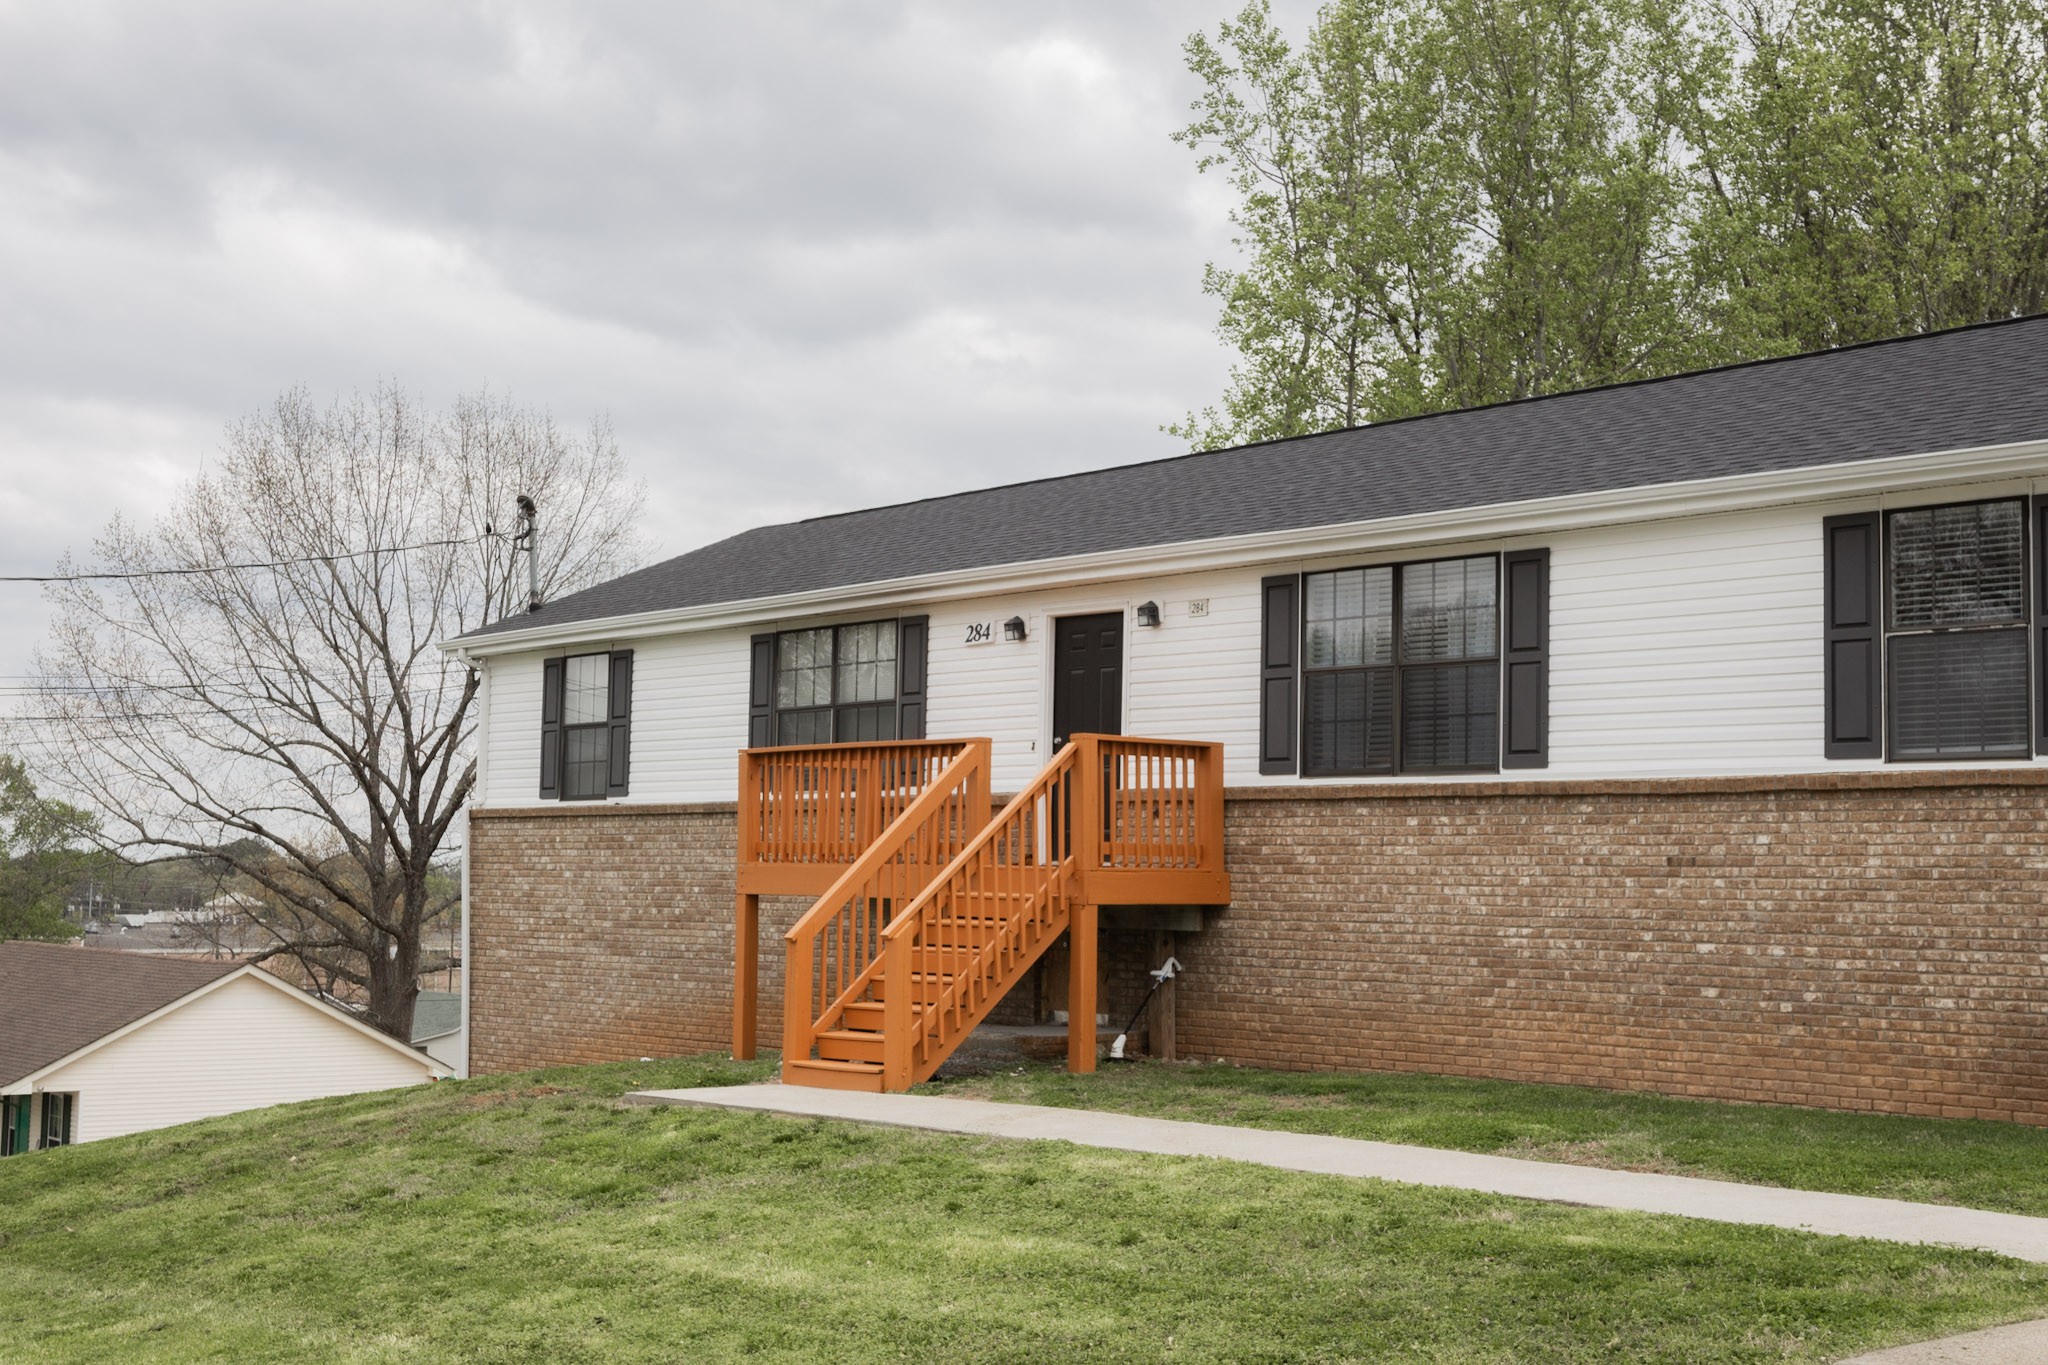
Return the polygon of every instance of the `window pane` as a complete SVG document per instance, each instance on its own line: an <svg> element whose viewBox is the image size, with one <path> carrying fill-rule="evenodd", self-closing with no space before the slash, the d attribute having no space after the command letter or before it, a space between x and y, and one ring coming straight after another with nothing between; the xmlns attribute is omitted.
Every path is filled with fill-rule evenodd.
<svg viewBox="0 0 2048 1365"><path fill-rule="evenodd" d="M811 710L778 712L776 719L776 744L781 745L800 745L828 743L832 741L831 726L831 710L823 708Z"/></svg>
<svg viewBox="0 0 2048 1365"><path fill-rule="evenodd" d="M1404 662L1425 662L1494 657L1497 652L1498 617L1495 557L1485 556L1410 565L1402 569L1402 650Z"/></svg>
<svg viewBox="0 0 2048 1365"><path fill-rule="evenodd" d="M1888 653L1889 683L1894 758L2025 756L2029 745L2026 631L2017 629L1890 637Z"/></svg>
<svg viewBox="0 0 2048 1365"><path fill-rule="evenodd" d="M896 739L896 708L893 702L838 708L836 738L840 742L864 742Z"/></svg>
<svg viewBox="0 0 2048 1365"><path fill-rule="evenodd" d="M563 794L568 799L587 799L605 796L607 789L609 749L608 729L602 725L565 730L564 745Z"/></svg>
<svg viewBox="0 0 2048 1365"><path fill-rule="evenodd" d="M1391 670L1360 670L1307 675L1305 689L1305 771L1312 773L1353 773L1391 770L1393 761L1393 684Z"/></svg>
<svg viewBox="0 0 2048 1365"><path fill-rule="evenodd" d="M838 634L838 703L892 700L896 689L896 622L867 623L840 628Z"/></svg>
<svg viewBox="0 0 2048 1365"><path fill-rule="evenodd" d="M1895 629L1918 629L2020 621L2025 610L2023 506L2018 500L1909 510L1891 514L1888 521L1890 622Z"/></svg>
<svg viewBox="0 0 2048 1365"><path fill-rule="evenodd" d="M570 657L565 661L564 678L563 723L569 725L604 723L608 717L608 688L609 654L595 654Z"/></svg>
<svg viewBox="0 0 2048 1365"><path fill-rule="evenodd" d="M1391 664L1393 569L1384 566L1308 575L1306 587L1306 665L1311 668Z"/></svg>
<svg viewBox="0 0 2048 1365"><path fill-rule="evenodd" d="M1404 771L1450 768L1493 768L1498 764L1498 664L1482 663L1405 669L1402 684L1402 765Z"/></svg>
<svg viewBox="0 0 2048 1365"><path fill-rule="evenodd" d="M829 705L831 701L831 681L834 631L830 628L782 632L778 638L777 657L776 704L778 708Z"/></svg>

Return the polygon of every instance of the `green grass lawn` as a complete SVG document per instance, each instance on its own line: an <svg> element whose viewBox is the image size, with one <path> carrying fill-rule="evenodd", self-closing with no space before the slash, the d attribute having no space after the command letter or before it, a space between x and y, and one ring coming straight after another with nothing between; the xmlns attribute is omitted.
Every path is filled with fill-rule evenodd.
<svg viewBox="0 0 2048 1365"><path fill-rule="evenodd" d="M1872 1347L2048 1313L2048 1269L1975 1253L1887 1245L1282 1172L1257 1167L684 1108L626 1106L625 1091L749 1080L767 1069L705 1059L542 1072L293 1106L0 1162L0 1361L1046 1360L1821 1361Z"/></svg>
<svg viewBox="0 0 2048 1365"><path fill-rule="evenodd" d="M2013 1124L1852 1114L1787 1107L1725 1104L1574 1087L1510 1083L1424 1075L1299 1073L1205 1064L1108 1063L1094 1076L1074 1076L1048 1063L920 1086L923 1093L1079 1108L1392 1142L1616 1168L1702 1176L1804 1189L1863 1194L2048 1216L2048 1130Z"/></svg>

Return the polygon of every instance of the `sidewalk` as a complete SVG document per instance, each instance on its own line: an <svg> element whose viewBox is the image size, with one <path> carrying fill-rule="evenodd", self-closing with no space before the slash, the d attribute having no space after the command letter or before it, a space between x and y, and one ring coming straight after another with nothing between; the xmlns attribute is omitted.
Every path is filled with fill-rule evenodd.
<svg viewBox="0 0 2048 1365"><path fill-rule="evenodd" d="M1304 1135L1082 1110L911 1095L882 1095L763 1084L637 1093L629 1098L638 1103L698 1105L844 1120L981 1136L1057 1141L1117 1150L1244 1161L1289 1170L1473 1190L1530 1199L1901 1242L1978 1248L2033 1262L2048 1262L2048 1219L1853 1195L1811 1192L1696 1178L1600 1169L1328 1136ZM1994 1360L2000 1357L1927 1355L1890 1360ZM2048 1359L2038 1352L2014 1359Z"/></svg>

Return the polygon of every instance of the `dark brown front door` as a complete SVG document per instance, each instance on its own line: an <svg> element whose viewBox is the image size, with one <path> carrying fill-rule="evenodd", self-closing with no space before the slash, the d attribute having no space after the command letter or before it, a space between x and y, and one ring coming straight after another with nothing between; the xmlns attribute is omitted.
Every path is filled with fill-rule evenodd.
<svg viewBox="0 0 2048 1365"><path fill-rule="evenodd" d="M1059 619L1055 623L1055 671L1053 717L1053 749L1058 751L1074 733L1121 733L1121 644L1124 621L1121 612Z"/></svg>

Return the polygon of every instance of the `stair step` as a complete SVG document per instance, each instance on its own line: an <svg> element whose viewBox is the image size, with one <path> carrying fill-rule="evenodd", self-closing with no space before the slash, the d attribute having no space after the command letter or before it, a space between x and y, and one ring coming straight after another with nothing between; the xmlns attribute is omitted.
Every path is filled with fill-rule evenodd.
<svg viewBox="0 0 2048 1365"><path fill-rule="evenodd" d="M820 1088L880 1093L883 1089L882 1067L877 1063L795 1059L784 1061L782 1069L782 1083Z"/></svg>
<svg viewBox="0 0 2048 1365"><path fill-rule="evenodd" d="M955 979L953 974L912 973L910 987L913 1005L932 1003ZM893 984L888 976L882 975L872 981L869 988L870 994L878 1001L886 999Z"/></svg>
<svg viewBox="0 0 2048 1365"><path fill-rule="evenodd" d="M877 1031L849 1029L829 1029L817 1033L816 1044L820 1058L828 1060L880 1064L883 1053L883 1034Z"/></svg>
<svg viewBox="0 0 2048 1365"><path fill-rule="evenodd" d="M880 1000L848 1003L842 1010L842 1024L849 1029L880 1032L884 1027L885 1006ZM912 1011L913 1019L922 1014L925 1008L924 1002L912 1001Z"/></svg>

